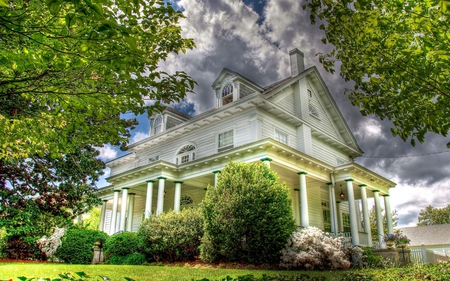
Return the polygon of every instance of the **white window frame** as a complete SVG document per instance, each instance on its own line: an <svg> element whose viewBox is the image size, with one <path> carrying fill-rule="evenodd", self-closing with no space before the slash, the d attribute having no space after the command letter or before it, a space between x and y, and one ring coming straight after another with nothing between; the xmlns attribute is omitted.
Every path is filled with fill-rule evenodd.
<svg viewBox="0 0 450 281"><path fill-rule="evenodd" d="M223 106L233 102L235 99L234 95L235 93L235 88L236 88L233 83L227 83L222 89L220 95L221 105ZM224 96L224 92L227 87L231 87L231 92ZM224 102L225 99L229 99L231 96L231 101L224 103Z"/></svg>
<svg viewBox="0 0 450 281"><path fill-rule="evenodd" d="M217 133L216 141L217 147L217 151L219 152L234 148L235 144L235 131L233 127L232 129L224 130ZM228 133L230 132L232 133L231 140L231 144L227 144L222 146L220 144L221 135Z"/></svg>
<svg viewBox="0 0 450 281"><path fill-rule="evenodd" d="M148 161L147 162L148 164L151 163L155 162L159 160L159 154L155 155L153 155L148 157Z"/></svg>
<svg viewBox="0 0 450 281"><path fill-rule="evenodd" d="M196 159L196 146L193 144L186 144L179 149L176 155L175 164L182 164L190 162ZM191 149L184 152L181 152L181 151L186 148L187 148Z"/></svg>
<svg viewBox="0 0 450 281"><path fill-rule="evenodd" d="M164 120L162 119L164 119L162 115L158 115L154 120L153 129L154 135L161 133L163 130L163 126ZM159 123L157 123L158 118L159 119L162 121ZM157 130L157 129L159 129L158 133Z"/></svg>
<svg viewBox="0 0 450 281"><path fill-rule="evenodd" d="M309 110L309 114L314 117L319 119L319 117L320 119L319 114L316 108L310 103L308 104Z"/></svg>
<svg viewBox="0 0 450 281"><path fill-rule="evenodd" d="M274 133L274 138L275 140L287 145L289 145L289 134L286 133L286 132L275 128ZM282 138L280 138L280 136L284 136L285 137L285 141L284 142Z"/></svg>

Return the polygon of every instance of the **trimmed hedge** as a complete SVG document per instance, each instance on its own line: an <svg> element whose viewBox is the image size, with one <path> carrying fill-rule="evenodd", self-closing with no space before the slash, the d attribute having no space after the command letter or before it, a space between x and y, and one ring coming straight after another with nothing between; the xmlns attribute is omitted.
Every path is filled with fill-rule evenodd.
<svg viewBox="0 0 450 281"><path fill-rule="evenodd" d="M68 229L66 233L62 238L62 244L58 248L55 256L67 263L76 264L90 264L92 260L93 256L93 247L95 242L100 239L105 239L109 236L107 234L101 231L82 228L73 227Z"/></svg>
<svg viewBox="0 0 450 281"><path fill-rule="evenodd" d="M121 232L111 236L107 238L103 246L103 249L107 259L113 256L120 256L124 257L130 254L137 253L138 251L138 244L139 244L138 240L137 233L133 232Z"/></svg>
<svg viewBox="0 0 450 281"><path fill-rule="evenodd" d="M166 261L170 262L194 260L199 254L199 250L200 240L203 234L202 227L202 218L200 210L196 207L191 209L185 209L179 212L172 211L163 213L157 216L152 216L143 222L140 227L138 232L138 236L143 252L158 262Z"/></svg>
<svg viewBox="0 0 450 281"><path fill-rule="evenodd" d="M201 247L201 259L208 263L223 261L233 261L259 264L264 263L279 263L280 253L291 234L296 228L290 202L289 191L285 185L281 183L276 173L263 163L237 163L231 162L221 171L216 188L208 188L203 203L202 211L204 219L204 234Z"/></svg>

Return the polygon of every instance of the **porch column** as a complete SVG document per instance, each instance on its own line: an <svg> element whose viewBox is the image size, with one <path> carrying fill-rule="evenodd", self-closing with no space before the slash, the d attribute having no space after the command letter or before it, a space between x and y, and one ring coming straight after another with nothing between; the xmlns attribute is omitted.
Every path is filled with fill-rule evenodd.
<svg viewBox="0 0 450 281"><path fill-rule="evenodd" d="M331 231L333 233L337 234L337 232L336 221L334 220L335 216L335 210L336 212L334 205L334 190L333 185L330 181L329 183L327 183L329 191L330 213Z"/></svg>
<svg viewBox="0 0 450 281"><path fill-rule="evenodd" d="M356 209L354 196L353 185L353 179L346 179L347 186L348 200L349 209L350 215L350 221L352 240L353 245L359 245L359 235L358 224L356 214Z"/></svg>
<svg viewBox="0 0 450 281"><path fill-rule="evenodd" d="M338 227L338 232L343 232L343 219L341 209L340 207L341 201L336 201L336 208Z"/></svg>
<svg viewBox="0 0 450 281"><path fill-rule="evenodd" d="M388 234L393 234L393 222L391 208L390 203L390 199L388 194L384 195L382 196L384 196L385 212L387 223L387 228Z"/></svg>
<svg viewBox="0 0 450 281"><path fill-rule="evenodd" d="M381 212L381 207L380 203L379 190L373 190L375 207L376 211L377 230L377 234L380 247L380 248L384 248L386 247L383 240L384 233L383 224L383 220Z"/></svg>
<svg viewBox="0 0 450 281"><path fill-rule="evenodd" d="M135 193L129 193L128 211L126 225L126 231L132 232L132 224L134 211Z"/></svg>
<svg viewBox="0 0 450 281"><path fill-rule="evenodd" d="M215 170L214 172L213 170L214 178L214 187L217 187L218 179L220 172L220 170Z"/></svg>
<svg viewBox="0 0 450 281"><path fill-rule="evenodd" d="M106 205L108 201L109 200L102 200L102 203L100 216L100 220L98 229L101 231L104 231L104 227L106 212Z"/></svg>
<svg viewBox="0 0 450 281"><path fill-rule="evenodd" d="M309 226L309 222L308 203L307 197L306 180L306 172L299 172L298 174L299 176L300 186L300 190L299 194L300 198L301 226L305 228Z"/></svg>
<svg viewBox="0 0 450 281"><path fill-rule="evenodd" d="M272 160L271 158L267 157L260 159L262 162L270 168L270 163Z"/></svg>
<svg viewBox="0 0 450 281"><path fill-rule="evenodd" d="M158 215L162 213L163 212L164 202L164 196L165 180L168 178L162 177L158 177L157 179L159 180L158 185L158 193L157 206L156 215Z"/></svg>
<svg viewBox="0 0 450 281"><path fill-rule="evenodd" d="M361 197L363 213L364 229L368 236L368 247L372 247L372 239L369 216L369 212L367 198L366 185L364 184L362 184L358 186L362 187L361 188Z"/></svg>
<svg viewBox="0 0 450 281"><path fill-rule="evenodd" d="M126 213L127 209L128 193L129 188L127 187L123 187L122 190L123 190L122 195L121 210L120 223L119 227L119 231L124 231L125 229Z"/></svg>
<svg viewBox="0 0 450 281"><path fill-rule="evenodd" d="M114 190L113 205L111 222L110 227L109 234L111 235L115 233L116 231L116 224L118 207L118 203L120 190L116 189L118 190Z"/></svg>
<svg viewBox="0 0 450 281"><path fill-rule="evenodd" d="M174 211L178 212L179 210L180 212L180 208L181 192L181 185L184 183L181 181L175 181L175 187L174 204Z"/></svg>
<svg viewBox="0 0 450 281"><path fill-rule="evenodd" d="M147 188L145 206L145 218L149 218L151 216L152 210L152 203L153 187L154 181L152 180L148 180L147 183Z"/></svg>

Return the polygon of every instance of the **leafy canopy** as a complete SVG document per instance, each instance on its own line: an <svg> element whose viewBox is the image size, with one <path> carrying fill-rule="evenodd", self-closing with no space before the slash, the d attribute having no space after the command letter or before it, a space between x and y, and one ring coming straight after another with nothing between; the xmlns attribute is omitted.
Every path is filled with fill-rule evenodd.
<svg viewBox="0 0 450 281"><path fill-rule="evenodd" d="M449 203L446 207L440 208L436 208L432 206L431 205L426 207L425 209L421 209L419 214L418 221L418 226L445 224L450 223L450 205Z"/></svg>
<svg viewBox="0 0 450 281"><path fill-rule="evenodd" d="M450 128L450 54L450 13L447 7L448 1L424 0L399 1L395 0L357 0L353 1L315 0L307 0L304 9L309 8L311 21L314 25L318 19L321 24L320 28L326 32L322 41L333 45L332 51L326 54L319 54L319 59L327 71L334 72L336 65L340 65L340 75L347 81L354 80L354 89L348 89L349 97L353 105L357 105L363 115L375 114L383 119L389 118L395 126L391 130L394 136L398 134L405 142L408 138L414 147L416 139L423 143L426 132L432 132L446 136Z"/></svg>
<svg viewBox="0 0 450 281"><path fill-rule="evenodd" d="M158 63L167 59L169 54L183 52L195 46L192 39L182 38L178 22L184 16L163 1L147 0L126 1L120 0L26 0L10 1L0 0L0 136L0 159L6 159L48 154L54 157L74 151L78 146L85 144L100 146L106 143L125 146L130 135L128 131L136 121L120 119L120 114L127 112L138 114L158 107L160 103L168 103L181 100L186 93L193 90L195 82L183 72L167 73L158 69ZM143 99L156 101L155 107L147 108Z"/></svg>

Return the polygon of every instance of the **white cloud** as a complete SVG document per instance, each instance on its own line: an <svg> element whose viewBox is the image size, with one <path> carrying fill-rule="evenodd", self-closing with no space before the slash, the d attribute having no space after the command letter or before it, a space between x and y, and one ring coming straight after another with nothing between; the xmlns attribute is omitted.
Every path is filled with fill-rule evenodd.
<svg viewBox="0 0 450 281"><path fill-rule="evenodd" d="M110 160L116 158L117 156L117 148L114 147L110 145L106 145L104 146L96 149L101 152L99 158L104 161Z"/></svg>
<svg viewBox="0 0 450 281"><path fill-rule="evenodd" d="M148 137L149 135L150 134L143 132L139 131L130 139L130 143L134 143L144 139Z"/></svg>
<svg viewBox="0 0 450 281"><path fill-rule="evenodd" d="M383 134L382 127L379 121L375 119L371 118L367 118L362 121L359 125L358 129L356 130L355 135L356 136L363 140L365 137L372 138L382 139L386 139L386 136Z"/></svg>

